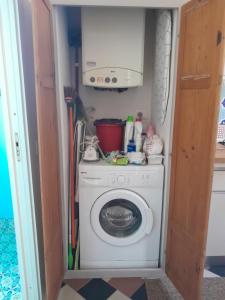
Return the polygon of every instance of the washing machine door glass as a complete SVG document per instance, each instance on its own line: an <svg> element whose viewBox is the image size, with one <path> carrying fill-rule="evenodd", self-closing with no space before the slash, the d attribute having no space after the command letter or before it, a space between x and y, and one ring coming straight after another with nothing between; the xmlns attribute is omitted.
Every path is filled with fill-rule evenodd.
<svg viewBox="0 0 225 300"><path fill-rule="evenodd" d="M138 207L133 203L125 199L113 199L104 205L100 212L99 219L101 225L103 229L110 235L117 237L125 237L129 236L139 229L142 221L142 216L140 211Z"/></svg>
<svg viewBox="0 0 225 300"><path fill-rule="evenodd" d="M115 189L102 194L93 204L90 215L92 228L99 238L106 242L114 245L123 246L129 245L142 239L146 234L150 234L153 227L153 214L151 209L145 200L139 195L132 191L121 189Z"/></svg>

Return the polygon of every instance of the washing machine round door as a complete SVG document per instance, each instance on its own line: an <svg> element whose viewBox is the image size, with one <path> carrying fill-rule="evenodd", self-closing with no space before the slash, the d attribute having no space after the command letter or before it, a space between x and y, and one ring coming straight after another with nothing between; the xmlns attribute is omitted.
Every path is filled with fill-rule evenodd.
<svg viewBox="0 0 225 300"><path fill-rule="evenodd" d="M131 245L129 244L135 243L142 239L146 234L150 234L153 226L153 214L151 208L149 207L144 199L134 192L122 189L118 189L109 191L100 196L95 202L91 210L91 223L94 231L102 240L113 245L122 246Z"/></svg>

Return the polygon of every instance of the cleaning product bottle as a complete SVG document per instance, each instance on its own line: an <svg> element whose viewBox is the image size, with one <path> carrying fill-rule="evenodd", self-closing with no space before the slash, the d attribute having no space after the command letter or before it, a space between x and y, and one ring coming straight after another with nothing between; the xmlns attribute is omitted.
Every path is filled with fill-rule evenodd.
<svg viewBox="0 0 225 300"><path fill-rule="evenodd" d="M136 152L140 152L142 148L142 133L143 127L142 120L139 118L137 118L135 122L134 129L135 127L134 141L135 139L136 148Z"/></svg>
<svg viewBox="0 0 225 300"><path fill-rule="evenodd" d="M131 141L130 139L127 147L127 151L128 153L131 152L136 152L136 145L134 140L132 138Z"/></svg>
<svg viewBox="0 0 225 300"><path fill-rule="evenodd" d="M150 138L155 134L155 126L154 128L153 124L149 124L149 125L147 129L147 137Z"/></svg>
<svg viewBox="0 0 225 300"><path fill-rule="evenodd" d="M129 115L126 122L125 132L124 139L124 152L127 153L128 151L128 146L129 142L132 138L133 132L134 127L133 116Z"/></svg>

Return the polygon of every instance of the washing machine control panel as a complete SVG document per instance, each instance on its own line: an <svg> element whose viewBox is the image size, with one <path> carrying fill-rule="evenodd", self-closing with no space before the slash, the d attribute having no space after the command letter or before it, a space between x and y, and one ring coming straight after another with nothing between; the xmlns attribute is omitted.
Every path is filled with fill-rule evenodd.
<svg viewBox="0 0 225 300"><path fill-rule="evenodd" d="M111 166L106 165L104 169L102 166L98 169L95 169L95 165L88 165L88 168L84 165L81 164L79 172L79 186L85 186L117 188L127 188L127 189L135 187L162 188L163 184L163 179L164 169L162 165L152 166L144 166L136 168L132 166L123 167Z"/></svg>
<svg viewBox="0 0 225 300"><path fill-rule="evenodd" d="M120 187L128 186L126 187L133 186L147 186L149 185L154 181L152 175L148 174L142 174L138 173L140 174L129 174L131 175L125 174L111 174L110 177L109 183L114 186L122 186Z"/></svg>
<svg viewBox="0 0 225 300"><path fill-rule="evenodd" d="M121 174L119 175L115 174L111 174L109 180L110 184L112 184L114 186L125 186L129 183L127 182L128 177L125 175Z"/></svg>

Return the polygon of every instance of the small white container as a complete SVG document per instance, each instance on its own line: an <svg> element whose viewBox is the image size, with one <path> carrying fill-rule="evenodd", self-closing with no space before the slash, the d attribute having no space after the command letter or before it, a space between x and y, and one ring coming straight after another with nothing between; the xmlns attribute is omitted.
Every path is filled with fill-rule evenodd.
<svg viewBox="0 0 225 300"><path fill-rule="evenodd" d="M144 165L146 160L145 155L145 153L141 152L130 152L127 154L128 160L129 158L129 163L131 164Z"/></svg>
<svg viewBox="0 0 225 300"><path fill-rule="evenodd" d="M155 165L162 164L162 161L164 157L163 155L149 155L148 157L147 155L148 164L151 165Z"/></svg>

